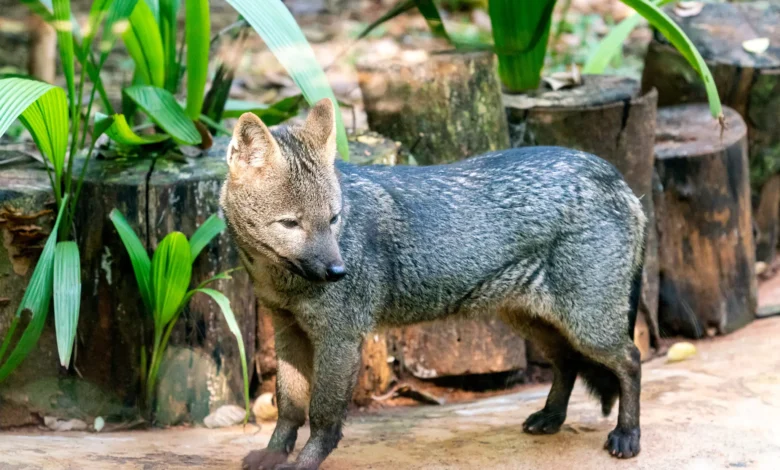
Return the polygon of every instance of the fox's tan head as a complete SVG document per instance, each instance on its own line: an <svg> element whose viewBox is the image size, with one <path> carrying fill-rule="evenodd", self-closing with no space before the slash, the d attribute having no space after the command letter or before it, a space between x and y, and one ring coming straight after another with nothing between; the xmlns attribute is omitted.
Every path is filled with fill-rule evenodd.
<svg viewBox="0 0 780 470"><path fill-rule="evenodd" d="M275 129L272 133L256 115L248 113L240 117L227 153L229 172L222 193L221 203L235 240L250 257L262 256L273 263L312 281L337 281L347 273L337 244L342 222L342 194L334 162L337 153L335 110L331 101L325 98L314 106L303 126Z"/></svg>

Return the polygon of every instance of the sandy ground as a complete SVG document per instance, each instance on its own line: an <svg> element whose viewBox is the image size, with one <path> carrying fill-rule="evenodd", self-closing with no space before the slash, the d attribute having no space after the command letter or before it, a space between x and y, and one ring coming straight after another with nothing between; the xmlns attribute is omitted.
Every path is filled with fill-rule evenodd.
<svg viewBox="0 0 780 470"><path fill-rule="evenodd" d="M601 418L597 406L578 383L563 430L555 436L532 436L521 433L521 425L526 416L542 406L548 386L533 386L513 394L461 404L388 409L376 413L351 416L341 444L324 466L324 470L370 469L379 470L420 469L656 469L720 469L729 468L776 469L780 467L780 316L757 321L731 336L697 342L698 354L682 363L667 363L663 357L647 363L644 368L642 398L642 453L631 461L617 461L608 456L601 447L616 417ZM191 428L99 434L77 433L53 434L35 430L0 433L0 469L118 469L240 468L240 458L249 451L266 445L274 424L268 422L259 429L253 426L214 430ZM302 430L298 447L308 436L308 429Z"/></svg>

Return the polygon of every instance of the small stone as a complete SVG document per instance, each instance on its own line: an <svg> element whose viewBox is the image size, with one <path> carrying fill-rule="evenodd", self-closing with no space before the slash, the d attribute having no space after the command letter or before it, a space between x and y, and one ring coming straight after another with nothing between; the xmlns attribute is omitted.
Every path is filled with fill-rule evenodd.
<svg viewBox="0 0 780 470"><path fill-rule="evenodd" d="M687 342L679 342L670 347L667 353L667 358L668 362L678 362L686 359L696 354L697 350L695 346L691 343Z"/></svg>
<svg viewBox="0 0 780 470"><path fill-rule="evenodd" d="M277 419L278 415L278 410L273 401L273 393L262 393L255 401L252 408L253 413L257 421L272 421Z"/></svg>
<svg viewBox="0 0 780 470"><path fill-rule="evenodd" d="M93 427L96 432L101 432L105 425L105 420L101 417L99 416L95 418L94 422Z"/></svg>
<svg viewBox="0 0 780 470"><path fill-rule="evenodd" d="M214 412L208 415L204 420L204 425L209 428L216 428L232 426L243 422L245 417L245 409L234 405L223 405Z"/></svg>
<svg viewBox="0 0 780 470"><path fill-rule="evenodd" d="M87 425L84 421L77 419L65 420L61 420L55 417L48 416L44 418L44 423L47 428L55 432L74 431L82 431L87 429Z"/></svg>

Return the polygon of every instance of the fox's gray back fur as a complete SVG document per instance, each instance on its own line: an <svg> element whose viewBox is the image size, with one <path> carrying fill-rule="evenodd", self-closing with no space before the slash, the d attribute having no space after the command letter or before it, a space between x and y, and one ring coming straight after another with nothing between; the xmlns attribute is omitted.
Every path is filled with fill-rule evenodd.
<svg viewBox="0 0 780 470"><path fill-rule="evenodd" d="M630 305L642 265L645 221L641 205L612 164L586 153L557 147L535 147L495 152L453 164L429 167L361 167L318 156L324 150L312 147L306 128L281 128L271 132L281 155L273 164L284 168L276 177L289 179L284 186L271 186L258 173L253 183L245 174L229 177L223 193L223 205L229 225L255 283L260 302L279 315L289 315L315 347L359 337L382 327L404 325L459 315L497 315L529 337L544 328L561 336L574 358L608 374L612 389L599 391L598 377L591 381L608 412L619 390L619 373L611 374L610 360L591 362L605 352L626 356L636 305ZM337 253L312 253L309 248L298 251L315 259L276 260L264 255L267 250L289 252L289 247L277 248L281 235L262 240L263 234L247 224L247 216L280 195L267 195L264 191L288 191L284 200L300 200L293 212L304 214L314 203L330 209L318 217L320 229L305 229L318 224L301 220L299 230L305 232L301 245L329 234L337 244ZM348 273L342 281L333 283L313 282L307 267L342 259ZM273 215L256 221L255 225L272 224ZM335 223L323 233L322 222L326 217ZM276 208L265 206L265 214L275 214ZM250 165L242 171L257 171Z"/></svg>

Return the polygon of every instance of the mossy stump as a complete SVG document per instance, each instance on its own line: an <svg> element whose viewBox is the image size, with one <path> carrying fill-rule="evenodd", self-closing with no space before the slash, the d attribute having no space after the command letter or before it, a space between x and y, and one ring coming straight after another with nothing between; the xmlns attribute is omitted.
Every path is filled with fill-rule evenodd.
<svg viewBox="0 0 780 470"><path fill-rule="evenodd" d="M377 62L362 61L358 65L359 81L370 129L402 143L420 165L448 163L489 151L507 148L508 142L505 119L501 111L500 83L496 74L496 57L491 53L484 52L432 54L421 62L407 62L399 59Z"/></svg>
<svg viewBox="0 0 780 470"><path fill-rule="evenodd" d="M751 218L746 129L745 123L736 111L725 107L726 129L722 136L719 127L713 124L707 105L683 105L659 109L656 147L656 164L661 186L656 198L657 222L659 239L660 281L659 321L665 334L679 334L694 338L729 333L747 324L755 317L757 298L755 271L755 254Z"/></svg>
<svg viewBox="0 0 780 470"><path fill-rule="evenodd" d="M537 90L523 94L505 94L504 99L512 147L541 145L568 147L592 153L612 163L620 171L635 194L640 197L650 227L654 227L654 210L652 197L653 149L657 103L656 91L641 93L639 83L631 78L597 75L582 76L582 85L553 91L544 85ZM657 240L655 230L648 230L640 307L641 321L636 332L635 337L644 359L649 357L650 348L658 344L659 334L657 314L658 282Z"/></svg>
<svg viewBox="0 0 780 470"><path fill-rule="evenodd" d="M82 312L79 323L77 366L85 377L112 388L128 403L135 403L140 395L140 361L142 344L150 345L152 320L141 301L129 257L108 215L115 208L121 211L150 252L172 231L182 231L188 238L210 215L218 213L219 190L227 170L224 158L227 140L216 140L214 147L202 156L175 161L161 157L155 158L94 159L90 164L77 210L76 231L82 255ZM201 383L213 389L189 396L208 401L205 406L222 402L241 403L243 386L238 346L217 305L205 296L195 295L180 317L171 337L170 345L196 350L216 361L216 371L211 384ZM254 356L256 322L254 293L246 271L232 272L232 279L219 281L210 285L227 296L242 332L249 361ZM199 256L193 267L191 288L218 273L241 265L227 234L223 232L210 243ZM203 403L185 403L187 409L202 409ZM212 396L208 391L215 391L221 396ZM172 415L162 410L160 416ZM158 383L165 383L161 376Z"/></svg>
<svg viewBox="0 0 780 470"><path fill-rule="evenodd" d="M777 122L780 111L780 4L765 2L744 2L740 3L706 3L698 15L684 18L676 16L671 8L666 10L693 42L709 66L722 103L737 111L747 124L751 184L753 193L753 207L758 215L755 220L758 232L757 256L759 261L770 262L774 259L777 241L778 212L780 208L777 184L768 184L776 174L780 174L780 127ZM657 88L659 95L659 106L665 106L689 103L703 103L707 101L704 85L688 63L659 33L649 47L642 81L643 89ZM769 47L763 52L752 52L746 49L743 42L758 38L769 39Z"/></svg>

